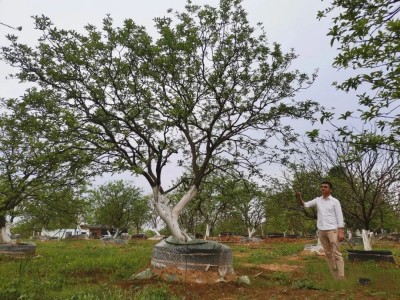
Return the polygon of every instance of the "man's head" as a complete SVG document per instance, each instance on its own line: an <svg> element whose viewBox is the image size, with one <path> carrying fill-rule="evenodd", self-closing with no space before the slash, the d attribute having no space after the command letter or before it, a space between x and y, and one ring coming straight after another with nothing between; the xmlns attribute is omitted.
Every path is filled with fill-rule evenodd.
<svg viewBox="0 0 400 300"><path fill-rule="evenodd" d="M327 197L331 195L333 188L332 184L328 181L324 181L320 183L320 190L323 196L323 197Z"/></svg>

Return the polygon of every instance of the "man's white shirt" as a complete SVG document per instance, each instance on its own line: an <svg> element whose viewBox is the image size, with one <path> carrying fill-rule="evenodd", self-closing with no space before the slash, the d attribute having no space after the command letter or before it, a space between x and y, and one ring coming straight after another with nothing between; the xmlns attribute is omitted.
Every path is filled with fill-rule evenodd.
<svg viewBox="0 0 400 300"><path fill-rule="evenodd" d="M330 195L328 198L318 197L305 203L304 207L311 207L316 206L317 208L318 219L317 220L317 226L319 230L332 230L336 229L340 227L344 227L344 222L343 215L340 203L337 199Z"/></svg>

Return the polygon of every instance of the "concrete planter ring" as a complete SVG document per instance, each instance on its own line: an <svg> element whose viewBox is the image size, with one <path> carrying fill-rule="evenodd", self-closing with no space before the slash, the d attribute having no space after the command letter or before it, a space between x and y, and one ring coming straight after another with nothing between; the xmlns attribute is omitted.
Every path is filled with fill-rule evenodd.
<svg viewBox="0 0 400 300"><path fill-rule="evenodd" d="M0 255L14 256L18 256L31 255L35 254L36 248L36 244L32 243L20 243L16 244L0 244Z"/></svg>
<svg viewBox="0 0 400 300"><path fill-rule="evenodd" d="M387 262L394 263L395 263L395 261L391 251L384 250L376 251L372 250L368 251L364 250L347 250L348 252L348 257L349 261L366 261L370 260Z"/></svg>

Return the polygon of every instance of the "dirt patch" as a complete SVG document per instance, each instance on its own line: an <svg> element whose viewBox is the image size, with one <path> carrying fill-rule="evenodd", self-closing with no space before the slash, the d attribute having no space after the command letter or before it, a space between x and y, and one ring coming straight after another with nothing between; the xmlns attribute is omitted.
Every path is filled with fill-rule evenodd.
<svg viewBox="0 0 400 300"><path fill-rule="evenodd" d="M322 250L318 251L314 251L304 250L298 255L303 256L325 256L325 252Z"/></svg>
<svg viewBox="0 0 400 300"><path fill-rule="evenodd" d="M285 258L285 260L290 261L302 261L303 258L299 255L292 255L294 256L289 256Z"/></svg>
<svg viewBox="0 0 400 300"><path fill-rule="evenodd" d="M241 252L243 253L233 253L233 256L236 257L247 257L251 255L251 253L245 253Z"/></svg>
<svg viewBox="0 0 400 300"><path fill-rule="evenodd" d="M161 269L153 268L152 271L157 277L164 281L169 282L185 283L206 284L213 284L221 282L226 282L235 281L237 278L236 274L227 274L221 277L218 271L204 271L188 270L184 270L173 268L163 268Z"/></svg>
<svg viewBox="0 0 400 300"><path fill-rule="evenodd" d="M310 239L302 238L292 238L294 239L288 238L284 238L284 237L282 238L267 238L263 240L263 242L269 244L267 243L274 244L278 243L293 244L305 244L310 243Z"/></svg>
<svg viewBox="0 0 400 300"><path fill-rule="evenodd" d="M244 264L243 266L252 268L256 268L265 270L276 271L288 272L297 271L303 268L302 266L293 265L281 264Z"/></svg>
<svg viewBox="0 0 400 300"><path fill-rule="evenodd" d="M225 243L239 243L241 241L242 237L238 236L226 236L224 237L218 237L217 240L218 242Z"/></svg>
<svg viewBox="0 0 400 300"><path fill-rule="evenodd" d="M171 295L174 295L186 300L191 300L216 299L223 300L246 299L258 300L259 299L302 299L332 299L347 296L344 294L340 295L331 292L318 290L301 290L284 287L264 287L243 285L236 282L221 282L216 284L212 284L180 283L168 283L168 290ZM132 289L143 288L147 286L163 286L158 279L152 279L134 283L130 282L126 282L125 285L120 284L121 287ZM369 299L360 297L355 299Z"/></svg>

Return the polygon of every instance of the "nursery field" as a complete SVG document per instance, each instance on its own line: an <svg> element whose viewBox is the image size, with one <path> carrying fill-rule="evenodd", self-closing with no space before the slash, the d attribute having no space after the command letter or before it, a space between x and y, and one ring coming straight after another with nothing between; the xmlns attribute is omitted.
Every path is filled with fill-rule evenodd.
<svg viewBox="0 0 400 300"><path fill-rule="evenodd" d="M104 244L99 240L38 241L36 253L34 257L15 258L0 255L0 299L77 299L147 299L303 299L400 299L400 242L373 242L373 250L391 250L397 263L357 262L348 262L346 250L351 248L344 243L341 248L345 258L347 282L333 281L323 256L303 251L305 245L317 242L309 239L267 239L259 243L227 243L232 249L234 256L234 269L238 277L247 276L250 280L250 284L234 281L211 284L203 284L184 282L166 282L156 278L140 280L132 279L133 275L149 268L152 248L156 242L147 240L131 240L126 245ZM370 279L370 283L364 286L359 283L360 277ZM362 249L360 245L354 249Z"/></svg>

